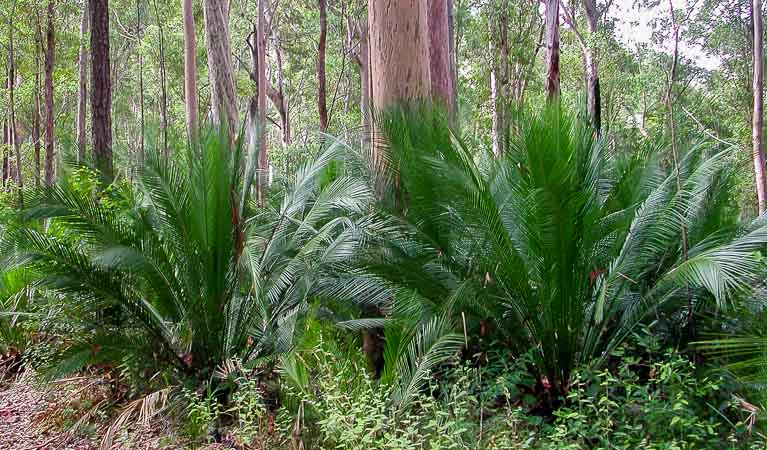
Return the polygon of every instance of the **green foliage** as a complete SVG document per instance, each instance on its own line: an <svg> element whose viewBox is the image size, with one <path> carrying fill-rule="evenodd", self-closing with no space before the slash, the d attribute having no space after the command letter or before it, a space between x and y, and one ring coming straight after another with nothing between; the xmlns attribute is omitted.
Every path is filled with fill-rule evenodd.
<svg viewBox="0 0 767 450"><path fill-rule="evenodd" d="M209 391L204 395L194 391L184 390L183 395L186 402L186 412L185 431L188 438L194 443L206 442L221 412L221 408L215 396Z"/></svg>
<svg viewBox="0 0 767 450"><path fill-rule="evenodd" d="M31 291L27 287L28 274L21 270L0 273L0 355L5 355L12 351L20 353L24 351L29 337L29 330L24 327L24 322L32 318L33 314L29 312L27 306L30 300Z"/></svg>
<svg viewBox="0 0 767 450"><path fill-rule="evenodd" d="M454 124L430 110L397 110L376 124L386 139L381 168L354 155L317 129L316 36L319 18L315 0L267 4L269 120L265 130L275 180L263 205L250 201L252 164L225 140L207 135L198 152L178 146L184 135L182 18L179 2L114 0L110 6L113 74L113 148L118 180L108 187L92 169L58 167L56 185L33 190L39 170L31 130L42 88L34 84L44 67L37 27L46 27L45 1L19 0L1 6L3 49L14 35L15 110L22 163L16 168L11 147L0 143L1 156L12 157L4 175L20 172L26 187L22 204L15 180L3 178L0 200L0 350L12 363L45 370L54 378L89 366L114 371L130 397L180 383L214 392L186 391L188 434L200 444L229 416L236 418L235 437L243 446L286 447L297 423L308 443L333 448L666 448L745 447L743 416L733 410L729 379L705 373L678 353L655 346L619 347L648 316L655 318L653 332L681 346L696 332L714 330L716 339L694 347L734 374L758 397L767 382L762 292L767 224L763 216L752 222L754 200L751 159L751 67L750 2L714 0L676 6L683 51L675 65L676 85L668 86L671 57L660 45L671 39L668 13L653 0L633 1L653 33L647 42L635 42L626 4L597 0L597 31L589 30L579 2L562 3L572 13L561 28L562 106L582 108L585 49L593 48L600 77L603 126L600 137L574 116L543 107L542 11L536 0L452 1L458 108ZM365 20L365 2L343 0L329 3L326 65L331 132L352 143L363 135L359 64ZM78 31L84 1L60 0L54 9L54 155L66 154L75 126L78 48L89 39ZM255 93L248 48L257 18L247 2L233 2L228 20L239 105ZM357 332L382 329L380 380L366 373ZM211 109L205 45L196 46L200 111ZM674 122L681 147L679 186L667 145L669 120ZM508 143L498 158L486 151L496 132ZM288 104L292 143L277 110L280 98ZM282 407L276 411L274 371L282 373ZM235 361L242 378L217 377ZM167 133L169 157L153 150ZM8 110L8 85L2 86L0 109ZM204 15L199 1L192 12L199 26ZM675 103L673 115L664 106L669 92ZM712 143L694 145L704 134ZM508 55L499 51L505 35ZM496 109L502 123L492 126Z"/></svg>
<svg viewBox="0 0 767 450"><path fill-rule="evenodd" d="M231 400L232 406L228 412L237 418L237 432L239 436L247 445L251 445L261 435L266 435L267 426L266 421L267 412L264 401L255 381L246 379L239 385Z"/></svg>
<svg viewBox="0 0 767 450"><path fill-rule="evenodd" d="M749 417L733 400L734 384L723 375L707 375L677 351L662 347L659 341L644 330L635 334L612 354L609 368L597 370L578 369L574 374L571 388L551 418L534 415L536 400L528 401L525 393L536 384L528 372L529 357L511 361L506 355L494 354L480 367L456 366L431 379L428 389L419 393L405 410L399 410L391 400L391 386L371 380L360 358L339 358L332 341L323 341L306 356L312 360L309 388L300 391L290 382L284 386L283 393L291 406L290 413L279 411L277 417L291 417L299 424L298 435L308 448L389 449L526 449L644 448L661 449L725 448L760 448L760 438L751 435L743 421ZM277 431L276 441L289 439L284 431ZM236 430L248 429L248 424L235 426Z"/></svg>
<svg viewBox="0 0 767 450"><path fill-rule="evenodd" d="M24 268L35 274L30 284L60 304L60 320L78 324L81 331L63 351L58 376L91 363L119 363L138 355L200 380L210 377L214 368L228 358L239 357L247 364L257 364L260 358L290 350L296 321L305 310L316 284L330 270L342 267L370 235L381 229L381 222L365 214L372 195L364 182L342 175L327 184L324 169L344 149L337 145L329 148L298 170L295 180L273 193L273 202L263 207L249 204L250 176L239 163L239 150L229 148L225 139L210 134L201 146L201 156L191 149L180 160L170 160L152 152L145 166L138 169L136 185L102 190L89 172L75 171L72 177L51 187L29 192L21 217L27 221L9 227L3 241L6 266ZM38 220L51 221L47 231L34 225Z"/></svg>
<svg viewBox="0 0 767 450"><path fill-rule="evenodd" d="M394 448L409 449L432 448L462 448L458 443L464 445L474 439L463 432L464 420L470 416L470 410L473 406L465 390L467 386L465 378L451 388L451 393L447 395L453 400L449 405L417 392L404 410L391 391L397 387L374 381L364 369L364 363L359 359L338 359L338 355L321 346L313 349L312 358L316 358L316 365L313 372L311 389L298 391L289 386L284 390L290 396L296 396L300 401L300 412L305 418L309 428L302 433L305 440L325 448L363 449ZM436 385L432 385L430 392L436 390Z"/></svg>
<svg viewBox="0 0 767 450"><path fill-rule="evenodd" d="M734 376L745 386L749 399L758 400L760 405L764 405L765 395L764 387L767 382L767 338L765 334L764 311L765 299L761 291L739 308L724 315L712 326L713 330L709 330L701 337L701 341L693 343L693 347L717 363L722 371Z"/></svg>
<svg viewBox="0 0 767 450"><path fill-rule="evenodd" d="M692 314L687 307L701 308L713 299L719 308L727 308L735 298L747 294L764 269L757 251L767 243L767 230L761 221L742 224L735 222L727 199L729 150L714 153L705 146L690 147L680 164L681 189L677 188L675 171L663 165L653 150L627 154L610 152L585 124L554 107L527 117L504 155L496 159L487 150L469 148L449 130L444 119L425 108L399 109L384 116L381 123L390 143L389 180L396 180L401 192L390 191L391 215L400 216L403 230L398 240L384 242L387 251L371 255L371 280L386 279L395 298L391 317L427 322L444 316L457 323L465 316L487 322L520 354L533 348L534 372L542 383L551 383L555 392L567 393L571 374L577 366L603 363L609 354L649 311L664 312L682 326ZM357 297L371 302L373 281L354 291ZM688 252L684 252L683 229L687 235Z"/></svg>
<svg viewBox="0 0 767 450"><path fill-rule="evenodd" d="M555 412L556 420L550 439L554 442L559 440L572 443L573 448L678 448L728 448L743 439L719 417L718 397L723 379L696 378L693 365L677 353L670 351L664 355L662 360L648 364L649 376L645 381L635 370L641 362L628 358L623 360L616 375L606 370L584 376L580 374L574 379L571 390L566 397L567 405Z"/></svg>

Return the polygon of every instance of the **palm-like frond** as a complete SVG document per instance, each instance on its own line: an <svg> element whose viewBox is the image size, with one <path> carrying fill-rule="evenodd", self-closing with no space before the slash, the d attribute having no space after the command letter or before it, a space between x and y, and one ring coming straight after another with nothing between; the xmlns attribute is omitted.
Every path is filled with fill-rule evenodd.
<svg viewBox="0 0 767 450"><path fill-rule="evenodd" d="M654 151L646 149L631 156L609 153L600 140L595 140L590 129L553 107L523 119L520 132L503 156L495 159L488 151L470 149L437 117L425 110L395 110L382 123L391 155L390 176L399 181L400 193L388 197L401 199L392 204L391 214L400 219L404 234L386 245L386 250L373 255L367 267L378 277L414 293L422 311L473 312L478 318L492 322L522 351L535 348L537 369L558 389L565 389L574 366L602 359L648 311L663 305L682 307L681 299L693 295L696 304L711 296L722 306L751 287L763 266L755 251L767 244L767 236L758 226L744 227L723 218L729 184L727 172L730 150L712 154L704 144L690 149L679 164L683 187L678 190L674 173L664 166ZM688 258L682 250L682 229L688 230ZM394 295L394 303L410 303L407 297ZM424 313L424 324L433 316Z"/></svg>
<svg viewBox="0 0 767 450"><path fill-rule="evenodd" d="M433 374L434 369L456 357L458 351L463 344L463 337L453 332L454 326L446 316L437 316L422 324L418 324L413 330L408 330L404 333L399 334L400 339L387 339L385 354L385 363L382 382L393 385L392 398L395 407L399 410L405 410L416 397Z"/></svg>
<svg viewBox="0 0 767 450"><path fill-rule="evenodd" d="M3 238L3 259L5 268L24 268L34 275L34 285L79 306L78 313L89 322L93 337L146 332L154 337L157 348L183 370L204 378L225 358L241 358L245 362L291 349L297 318L306 311L307 300L317 292L325 276L354 258L358 248L386 224L367 210L373 196L367 184L354 177L327 178L328 166L346 151L341 145L331 146L300 169L294 181L275 194L271 204L261 209L249 203L251 164L240 164L240 149L228 146L226 137L211 135L202 141L200 152L191 150L172 160L151 151L145 166L137 169L137 182L120 198L121 207L104 201L99 193L80 191L65 180L49 188L30 192L21 218L27 221L9 227ZM83 354L77 348L87 349L87 338L80 347L72 346L68 357L74 367ZM49 220L48 231L40 230L29 221ZM120 317L109 317L109 311L122 311ZM126 321L118 327L114 321Z"/></svg>

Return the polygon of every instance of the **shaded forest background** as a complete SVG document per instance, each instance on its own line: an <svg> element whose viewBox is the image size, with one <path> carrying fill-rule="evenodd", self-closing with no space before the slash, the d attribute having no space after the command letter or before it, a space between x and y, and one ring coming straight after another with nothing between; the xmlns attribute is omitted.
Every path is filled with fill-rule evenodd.
<svg viewBox="0 0 767 450"><path fill-rule="evenodd" d="M228 6L227 28L213 31L214 22L205 18L202 2L192 2L189 12L194 28L194 99L185 93L185 32L183 2L111 0L106 16L109 20L112 155L117 172L125 174L149 145L171 148L182 145L188 132L186 110L197 110L201 123L211 123L217 98L233 101L238 125L246 122L251 103L258 108L259 57L257 36L263 40L265 136L269 163L278 173L286 173L322 142L318 130L354 143L362 140L368 90L361 80L371 78L367 5L356 1L206 2ZM757 205L750 162L752 145L754 40L751 1L715 0L656 2L643 0L635 2L563 2L558 8L561 48L559 68L563 103L594 112L590 98L596 80L600 89L599 122L611 146L622 148L641 138L670 141L667 100L672 98L678 143L704 137L740 146L739 163L743 165L743 204ZM94 154L91 108L92 63L105 55L91 55L91 19L83 2L12 0L2 5L3 30L0 40L6 53L5 95L1 97L5 128L13 121L15 133L4 132L3 181L52 177L65 152L79 147L82 155ZM451 90L454 86L455 117L466 138L501 147L505 128L514 126L514 111L525 105L543 105L547 90L547 42L545 6L541 1L461 1L443 5L448 19ZM214 83L206 43L207 29L213 37L228 33L233 93L214 97ZM629 17L637 17L630 8L641 11L652 31L649 42L627 42L619 31L630 30ZM22 170L13 156L13 145L18 145ZM212 64L226 73L227 61ZM681 43L682 52L674 54L675 42ZM705 62L689 59L705 55Z"/></svg>

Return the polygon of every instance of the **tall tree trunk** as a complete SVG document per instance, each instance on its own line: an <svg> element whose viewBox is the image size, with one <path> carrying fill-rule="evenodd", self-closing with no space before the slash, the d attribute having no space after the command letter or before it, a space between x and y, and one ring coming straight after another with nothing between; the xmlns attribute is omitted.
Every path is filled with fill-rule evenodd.
<svg viewBox="0 0 767 450"><path fill-rule="evenodd" d="M765 161L763 145L763 102L764 62L763 39L763 30L761 8L761 0L753 0L752 5L753 37L753 120L752 128L753 155L759 214L764 214L767 203L767 181L765 175Z"/></svg>
<svg viewBox="0 0 767 450"><path fill-rule="evenodd" d="M595 37L598 30L599 13L596 4L596 0L583 0L584 8L586 13L587 25L591 39L586 48L585 59L587 74L587 94L588 112L593 126L597 133L601 133L601 98L600 83L598 69L598 57L596 53Z"/></svg>
<svg viewBox="0 0 767 450"><path fill-rule="evenodd" d="M139 69L139 137L138 154L136 159L139 166L143 166L145 159L145 95L143 54L140 44L137 53ZM136 0L136 7L137 29L139 44L143 43L143 26L141 20L141 0Z"/></svg>
<svg viewBox="0 0 767 450"><path fill-rule="evenodd" d="M54 98L53 75L55 52L54 8L54 0L49 0L47 10L47 23L46 40L45 63L45 102L46 116L45 139L46 156L45 159L45 183L49 186L53 184L54 170L54 109L53 104Z"/></svg>
<svg viewBox="0 0 767 450"><path fill-rule="evenodd" d="M367 24L363 25L361 19L354 19L353 24L351 18L349 26L351 35L348 44L349 48L353 48L352 38L356 36L359 41L358 49L354 56L359 69L360 83L360 106L362 131L361 136L361 142L364 149L369 150L369 146L371 141L371 119L370 108L371 104L370 91L370 76L369 63L370 59L369 50L369 36Z"/></svg>
<svg viewBox="0 0 767 450"><path fill-rule="evenodd" d="M2 152L1 158L2 168L2 188L6 188L9 175L9 163L8 158L9 146L11 142L10 134L11 132L9 125L10 110L8 109L4 111L3 120L3 127L2 146L0 149ZM9 83L8 72L4 71L3 75L4 79L3 87L9 90Z"/></svg>
<svg viewBox="0 0 767 450"><path fill-rule="evenodd" d="M368 2L368 23L372 105L377 113L397 104L429 99L431 95L431 87L429 55L428 11L427 0L379 0ZM372 329L363 331L363 348L370 368L375 376L379 376L383 365L383 346L382 329ZM386 147L383 141L373 129L373 166L381 165ZM362 314L365 318L381 313L363 308Z"/></svg>
<svg viewBox="0 0 767 450"><path fill-rule="evenodd" d="M457 69L457 58L455 22L454 5L453 6L454 0L447 0L448 12L448 25L449 47L450 74L452 90L452 101L451 110L455 118L457 119L458 107L458 92Z"/></svg>
<svg viewBox="0 0 767 450"><path fill-rule="evenodd" d="M284 76L282 54L280 39L279 39L275 26L272 31L275 44L275 53L277 68L277 87L272 86L269 83L268 96L277 109L280 116L280 125L282 133L282 143L283 147L290 145L292 141L289 113L289 105L284 90Z"/></svg>
<svg viewBox="0 0 767 450"><path fill-rule="evenodd" d="M8 180L9 174L8 148L10 143L10 135L9 137L10 130L8 126L8 121L6 116L3 121L2 155L1 159L2 167L2 187L5 188ZM5 85L7 86L7 79Z"/></svg>
<svg viewBox="0 0 767 450"><path fill-rule="evenodd" d="M452 37L450 28L449 9L448 4L453 0L430 0L428 14L429 50L430 77L432 94L435 100L441 104L452 118L454 113L453 109L455 102L455 93L452 76L451 51L451 46Z"/></svg>
<svg viewBox="0 0 767 450"><path fill-rule="evenodd" d="M259 0L258 5L258 22L256 36L258 90L257 94L258 132L258 149L259 147L258 159L257 202L263 206L266 201L266 190L268 182L268 175L269 165L266 142L266 118L267 96L266 59L267 41L266 36L265 4L266 0Z"/></svg>
<svg viewBox="0 0 767 450"><path fill-rule="evenodd" d="M256 22L253 26L251 35L246 39L249 47L251 60L250 78L256 84L256 93L250 99L248 103L248 108L246 112L246 137L248 144L248 154L251 154L259 149L259 145L258 136L260 132L259 128L258 109L259 75L258 45L258 26Z"/></svg>
<svg viewBox="0 0 767 450"><path fill-rule="evenodd" d="M673 45L672 60L668 78L668 82L665 96L665 100L668 116L668 127L674 165L675 177L677 190L681 192L682 184L680 162L676 132L676 125L674 111L674 100L675 102L674 89L678 69L679 49L679 25L676 18L673 0L668 0L669 16L671 22ZM694 313L691 294L688 285L687 290L687 305L688 309L687 325L691 338L695 331L694 318ZM681 233L682 256L684 261L688 261L688 247L687 228L686 224L682 220L680 233Z"/></svg>
<svg viewBox="0 0 767 450"><path fill-rule="evenodd" d="M511 120L509 106L511 97L510 86L510 66L509 27L509 4L507 0L503 0L500 13L500 28L499 32L500 38L500 56L501 60L500 67L502 101L501 105L503 122L503 126L501 130L501 136L504 142L503 146L504 150L508 140L508 132Z"/></svg>
<svg viewBox="0 0 767 450"><path fill-rule="evenodd" d="M34 169L35 185L39 187L41 172L41 116L40 99L41 89L40 83L41 57L41 49L43 44L41 24L39 11L36 10L36 26L35 49L34 105L32 125L32 137L34 149Z"/></svg>
<svg viewBox="0 0 767 450"><path fill-rule="evenodd" d="M379 0L368 2L368 20L372 103L376 114L398 103L430 98L431 83L430 76L427 0ZM374 149L374 164L378 165L381 160L381 153L386 150L374 129L373 135Z"/></svg>
<svg viewBox="0 0 767 450"><path fill-rule="evenodd" d="M368 22L370 37L371 81L373 104L378 111L398 102L430 98L429 47L427 5L427 0L380 0L368 3Z"/></svg>
<svg viewBox="0 0 767 450"><path fill-rule="evenodd" d="M163 21L159 15L159 11L156 0L153 2L158 29L159 57L160 100L160 125L162 136L162 151L166 158L169 156L168 137L168 126L167 109L168 111L166 68L166 53L164 35Z"/></svg>
<svg viewBox="0 0 767 450"><path fill-rule="evenodd" d="M326 69L325 65L326 49L327 23L327 0L318 0L320 26L317 65L316 70L318 82L318 100L317 100L320 124L320 130L323 134L328 128L328 114L326 96Z"/></svg>
<svg viewBox="0 0 767 450"><path fill-rule="evenodd" d="M14 27L13 18L15 14L16 3L14 2L11 14L9 20L9 36L8 45L9 53L8 76L9 84L8 82L9 119L11 132L10 134L12 139L11 146L14 150L16 161L15 179L20 199L22 194L23 186L22 164L17 126L15 104L16 68L16 63L14 43Z"/></svg>
<svg viewBox="0 0 767 450"><path fill-rule="evenodd" d="M198 118L198 111L196 79L197 74L196 57L196 39L192 0L182 0L182 7L184 34L184 88L186 112L186 126L189 139L193 142L197 142L198 130L197 122Z"/></svg>
<svg viewBox="0 0 767 450"><path fill-rule="evenodd" d="M546 58L546 79L545 83L547 100L550 102L558 100L560 92L560 42L559 19L559 0L546 0L546 10L545 14L546 22L546 47L547 51Z"/></svg>
<svg viewBox="0 0 767 450"><path fill-rule="evenodd" d="M493 63L491 71L491 96L493 115L492 121L493 147L494 155L499 156L504 152L509 123L508 104L510 98L509 85L509 72L508 19L508 3L504 0L501 4L497 22L491 28L493 36L498 36L498 41L489 43L493 57Z"/></svg>
<svg viewBox="0 0 767 450"><path fill-rule="evenodd" d="M86 140L87 86L88 47L86 40L88 33L89 15L87 1L83 7L82 16L80 26L80 40L78 56L78 95L76 125L76 135L78 154L78 163L84 162L86 153Z"/></svg>
<svg viewBox="0 0 767 450"><path fill-rule="evenodd" d="M231 50L229 30L229 0L203 0L203 7L205 27L205 43L208 56L208 64L212 89L211 104L212 118L215 125L220 126L226 125L226 129L230 140L233 144L236 137L239 119L236 98L236 90L231 57Z"/></svg>
<svg viewBox="0 0 767 450"><path fill-rule="evenodd" d="M112 101L110 63L109 22L109 9L108 0L90 0L91 28L91 101L93 151L97 167L108 180L113 179L112 135L112 122L111 111Z"/></svg>
<svg viewBox="0 0 767 450"><path fill-rule="evenodd" d="M493 61L490 76L490 97L492 112L492 144L493 154L497 157L503 154L504 139L502 137L502 131L504 127L503 108L503 100L500 86L499 61L495 56L496 52L492 42L488 44Z"/></svg>

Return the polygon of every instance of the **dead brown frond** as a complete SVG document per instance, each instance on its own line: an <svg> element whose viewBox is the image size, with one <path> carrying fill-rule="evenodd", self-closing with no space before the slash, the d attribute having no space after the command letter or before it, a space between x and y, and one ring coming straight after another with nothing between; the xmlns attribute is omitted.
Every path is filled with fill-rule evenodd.
<svg viewBox="0 0 767 450"><path fill-rule="evenodd" d="M170 395L176 388L176 386L172 386L154 392L131 402L127 405L111 425L106 429L100 445L100 450L112 450L114 439L118 432L131 424L137 424L143 426L147 426L152 418L156 416L168 406ZM135 416L135 421L131 423L131 419Z"/></svg>
<svg viewBox="0 0 767 450"><path fill-rule="evenodd" d="M735 399L740 409L748 414L748 415L744 422L747 426L747 430L750 435L757 420L760 408L750 403L743 398L739 396L735 395Z"/></svg>
<svg viewBox="0 0 767 450"><path fill-rule="evenodd" d="M214 371L214 377L218 379L225 379L229 378L233 375L241 374L245 371L240 362L240 361L232 359L225 359Z"/></svg>

